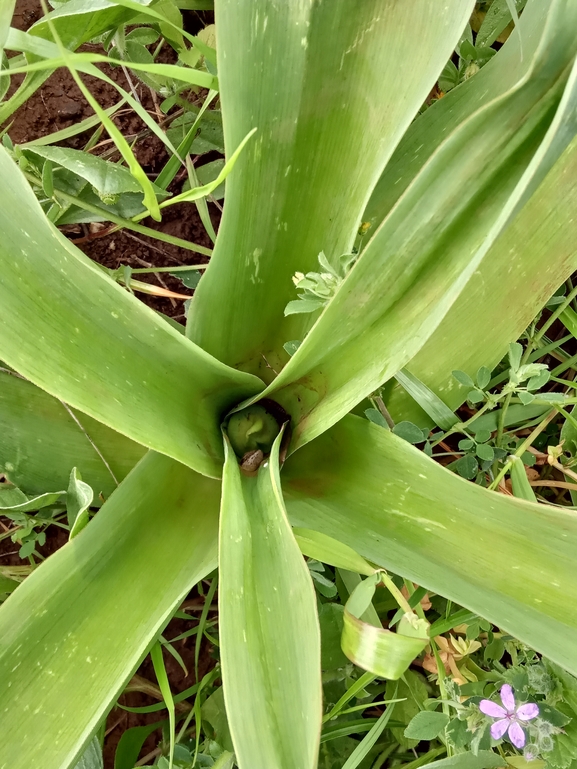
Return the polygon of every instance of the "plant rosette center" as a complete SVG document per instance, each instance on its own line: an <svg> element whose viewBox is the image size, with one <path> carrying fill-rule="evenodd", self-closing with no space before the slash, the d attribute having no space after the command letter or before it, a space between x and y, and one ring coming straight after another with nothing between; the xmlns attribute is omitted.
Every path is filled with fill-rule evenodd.
<svg viewBox="0 0 577 769"><path fill-rule="evenodd" d="M291 419L281 407L272 401L266 400L233 413L225 423L225 431L232 447L239 460L240 466L244 473L250 475L256 473L264 459L269 456L273 444L280 432L284 423Z"/></svg>

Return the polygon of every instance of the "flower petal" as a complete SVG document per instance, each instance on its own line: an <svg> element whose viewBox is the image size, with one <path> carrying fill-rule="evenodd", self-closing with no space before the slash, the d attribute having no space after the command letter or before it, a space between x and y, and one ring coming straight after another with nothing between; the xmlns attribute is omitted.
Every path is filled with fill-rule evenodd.
<svg viewBox="0 0 577 769"><path fill-rule="evenodd" d="M514 746L519 749L524 747L526 739L525 733L521 727L517 722L513 721L509 728L508 734L511 741Z"/></svg>
<svg viewBox="0 0 577 769"><path fill-rule="evenodd" d="M497 740L501 739L507 730L511 722L507 719L503 719L496 722L491 725L490 732L493 739Z"/></svg>
<svg viewBox="0 0 577 769"><path fill-rule="evenodd" d="M500 691L500 696L503 704L507 711L510 713L514 712L515 708L515 701L512 688L509 684L504 684Z"/></svg>
<svg viewBox="0 0 577 769"><path fill-rule="evenodd" d="M494 702L486 699L483 699L479 704L479 708L482 713L491 717L496 718L503 718L508 714L501 706Z"/></svg>
<svg viewBox="0 0 577 769"><path fill-rule="evenodd" d="M516 712L516 716L519 720L523 721L527 721L531 720L535 718L539 715L539 709L536 703L528 703L519 707Z"/></svg>

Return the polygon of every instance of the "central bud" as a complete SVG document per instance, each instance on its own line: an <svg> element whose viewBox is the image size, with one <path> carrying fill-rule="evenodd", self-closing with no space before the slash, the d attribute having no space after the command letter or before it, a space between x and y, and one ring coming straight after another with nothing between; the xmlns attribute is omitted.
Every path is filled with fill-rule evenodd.
<svg viewBox="0 0 577 769"><path fill-rule="evenodd" d="M249 474L256 471L264 458L270 454L274 441L279 434L283 425L290 420L283 408L273 401L265 399L260 402L247 407L231 415L226 424L226 431L231 445L240 461L241 468Z"/></svg>

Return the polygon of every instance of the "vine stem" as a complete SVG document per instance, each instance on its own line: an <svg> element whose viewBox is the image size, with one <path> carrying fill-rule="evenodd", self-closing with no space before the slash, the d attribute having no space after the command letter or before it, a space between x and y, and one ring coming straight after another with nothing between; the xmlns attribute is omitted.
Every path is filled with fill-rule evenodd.
<svg viewBox="0 0 577 769"><path fill-rule="evenodd" d="M557 409L553 408L548 414L531 433L520 445L512 456L520 458L531 445L536 438L552 420L558 413ZM496 489L501 481L510 469L514 460L509 459L505 464L495 479L488 488L492 490Z"/></svg>

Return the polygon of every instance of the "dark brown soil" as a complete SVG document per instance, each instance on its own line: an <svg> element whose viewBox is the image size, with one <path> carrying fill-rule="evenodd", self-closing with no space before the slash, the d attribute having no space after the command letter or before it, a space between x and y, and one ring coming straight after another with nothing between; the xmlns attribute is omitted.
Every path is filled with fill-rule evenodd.
<svg viewBox="0 0 577 769"><path fill-rule="evenodd" d="M107 720L104 748L104 769L114 768L114 755L121 736L129 728L155 723L166 719L168 715L166 710L157 711L152 713L131 713L118 707L112 710ZM194 662L196 635L173 643L174 648L180 655L188 671L187 676L174 657L165 651L163 656L172 692L176 694L190 687L196 682ZM119 698L120 704L131 707L139 707L156 704L160 699L139 691L128 691ZM205 639L202 643L199 657L198 680L202 679L216 664L212 646ZM153 666L148 656L133 678L129 689L142 683L157 685ZM197 623L173 618L163 633L164 637L169 640L191 629ZM141 752L142 757L157 749L161 735L160 729L148 736ZM203 600L197 597L186 602L187 613L199 618ZM191 708L187 702L177 705L177 712L185 713ZM208 618L214 618L216 611L211 611ZM195 604L195 608L190 608L190 604ZM153 764L152 759L146 763Z"/></svg>
<svg viewBox="0 0 577 769"><path fill-rule="evenodd" d="M62 229L64 233L95 261L109 268L128 265L134 268L152 266L171 266L205 263L208 257L134 233L121 230L108 235L109 225L74 226ZM69 73L61 69L52 75L44 84L10 119L9 135L14 143L23 143L70 126L93 114ZM209 248L212 244L200 220L195 204L178 204L166 210L160 223L147 219L141 223L147 226ZM129 728L159 721L167 717L166 711L136 715L115 707L107 719L104 758L105 769L113 769L116 746L123 732ZM173 657L165 652L165 663L173 692L180 692L195 683L194 664L195 636L174 643L188 670L187 676ZM136 140L134 151L144 170L152 179L157 175L168 158L162 143L155 136L145 135ZM41 17L40 0L17 0L13 25L25 31ZM138 297L153 309L160 311L184 323L183 300L152 297L139 292ZM107 109L119 100L118 94L111 86L95 78L83 76L84 81L100 104ZM114 119L124 136L131 138L145 130L144 124L131 110L122 110ZM45 558L67 542L67 532L52 525L47 531L47 542L39 551ZM8 538L0 541L0 565L28 565L18 558L19 545ZM160 281L152 275L137 275L139 279L191 296L193 292L167 274L161 274ZM214 20L208 12L184 12L187 31L195 33ZM121 695L121 704L136 707L156 703L158 699L137 690ZM156 97L138 80L135 85L143 106L154 115L158 115ZM199 679L215 665L210 644L203 640L199 662ZM169 640L194 626L195 622L173 619L163 634ZM149 658L141 665L133 681L137 686L143 682L157 683ZM90 131L62 142L62 146L82 149L91 135ZM187 609L193 616L199 616L203 601L194 590L189 597ZM129 88L122 70L104 66L107 75L125 88ZM161 734L158 730L147 738L141 756L157 748ZM107 136L104 132L93 152L99 153L112 148ZM220 209L209 203L210 216L216 229L220 220ZM172 192L178 192L184 175L180 174L170 188ZM166 46L159 60L171 62L171 49ZM0 518L0 534L12 524L9 520ZM11 94L23 78L14 77ZM192 101L199 96L191 93L188 98ZM200 160L213 160L215 155ZM107 155L113 160L119 156Z"/></svg>
<svg viewBox="0 0 577 769"><path fill-rule="evenodd" d="M94 114L66 69L59 69L43 85L10 119L9 135L14 143L23 143L68 127ZM64 232L90 257L104 266L115 268L122 264L136 268L150 266L170 266L205 263L207 258L190 251L125 231L108 236L104 227L100 232L92 232L85 227L65 228ZM194 202L178 205L165 211L162 222L158 223L149 218L143 221L144 225L209 248L213 245L202 224ZM144 135L135 144L134 151L145 172L153 179L169 158L163 145L156 136ZM41 17L40 0L18 0L13 25L24 31ZM83 80L102 107L107 108L118 102L119 96L112 86L96 78L84 75ZM140 293L137 297L153 308L184 323L182 300L159 298ZM125 137L130 138L146 131L146 126L133 111L127 109L119 112L113 120ZM143 106L153 115L158 114L158 100L144 84L136 80L134 85ZM153 276L139 276L139 280L161 285L177 293L192 295L177 279L164 275L160 281ZM185 12L186 29L194 33L212 20L208 12ZM103 71L126 90L130 89L122 69L102 65ZM58 143L76 149L82 149L92 134L92 130ZM111 149L111 141L104 132L93 152L97 154ZM221 212L215 205L208 203L213 226L218 227ZM168 62L174 59L172 50L166 45L158 60ZM180 174L170 188L170 192L178 192L185 174ZM15 75L10 94L14 91L22 78ZM214 159L215 155L203 157L200 163ZM198 95L189 93L190 101L198 100ZM99 50L92 46L85 46L83 50ZM108 159L116 160L119 155L111 154Z"/></svg>

